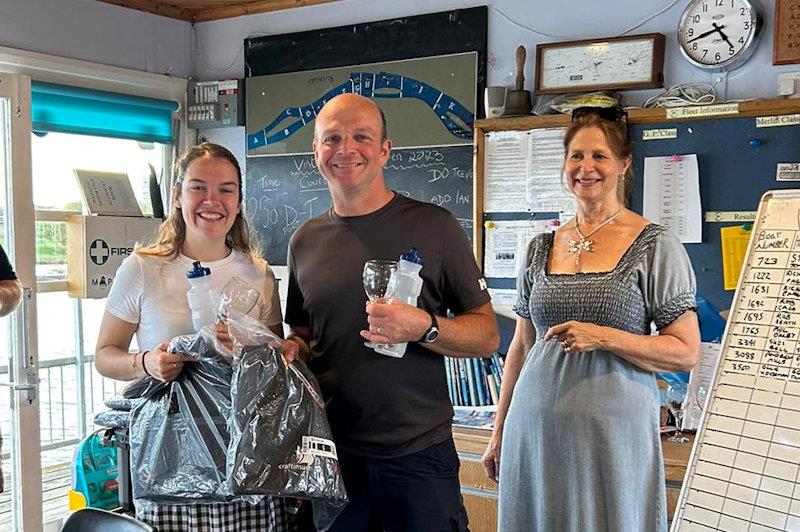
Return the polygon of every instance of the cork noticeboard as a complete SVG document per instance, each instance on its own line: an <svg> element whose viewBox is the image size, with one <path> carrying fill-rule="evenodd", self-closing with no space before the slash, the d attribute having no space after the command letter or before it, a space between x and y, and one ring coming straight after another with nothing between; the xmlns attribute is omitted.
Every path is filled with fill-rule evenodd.
<svg viewBox="0 0 800 532"><path fill-rule="evenodd" d="M773 42L773 64L775 65L800 63L800 0L775 0L776 9L775 14L775 24Z"/></svg>

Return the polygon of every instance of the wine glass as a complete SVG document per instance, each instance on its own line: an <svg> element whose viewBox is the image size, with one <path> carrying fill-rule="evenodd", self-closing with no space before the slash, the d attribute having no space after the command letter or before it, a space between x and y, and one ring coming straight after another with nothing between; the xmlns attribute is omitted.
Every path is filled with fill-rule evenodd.
<svg viewBox="0 0 800 532"><path fill-rule="evenodd" d="M686 400L687 392L687 387L686 383L680 382L675 382L668 385L666 392L667 407L675 418L676 428L675 434L667 439L670 442L680 444L688 442L688 438L682 435L681 429L684 415L684 404Z"/></svg>
<svg viewBox="0 0 800 532"><path fill-rule="evenodd" d="M218 316L218 321L222 322L226 321L231 312L247 315L255 306L260 296L258 290L247 282L234 275L223 287L220 294L220 300Z"/></svg>
<svg viewBox="0 0 800 532"><path fill-rule="evenodd" d="M370 260L365 262L363 273L363 282L365 291L367 296L371 302L391 303L395 296L397 289L398 277L397 273L398 267L398 262L393 260ZM389 347L385 344L375 344L371 342L365 342L365 345L372 348L379 347Z"/></svg>

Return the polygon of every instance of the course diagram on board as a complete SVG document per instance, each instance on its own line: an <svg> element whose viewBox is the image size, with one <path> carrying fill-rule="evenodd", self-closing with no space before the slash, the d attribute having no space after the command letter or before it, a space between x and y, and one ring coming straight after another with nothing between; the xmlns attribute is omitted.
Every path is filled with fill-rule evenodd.
<svg viewBox="0 0 800 532"><path fill-rule="evenodd" d="M357 93L376 101L387 116L388 134L396 148L472 144L472 125L475 118L477 53L469 53L272 75L246 78L247 116L247 156L307 153L311 151L314 119L325 102L341 93Z"/></svg>

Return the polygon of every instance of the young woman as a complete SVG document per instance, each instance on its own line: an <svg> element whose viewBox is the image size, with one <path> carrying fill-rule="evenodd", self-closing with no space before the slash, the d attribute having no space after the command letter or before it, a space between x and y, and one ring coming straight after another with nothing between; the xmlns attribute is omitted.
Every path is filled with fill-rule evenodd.
<svg viewBox="0 0 800 532"><path fill-rule="evenodd" d="M190 148L176 164L176 180L172 190L172 207L153 244L136 250L119 268L110 292L97 343L95 364L101 375L120 380L133 380L148 375L165 382L175 379L190 359L184 355L165 352L169 342L175 336L194 332L186 294L189 287L185 274L196 260L212 270L212 285L221 289L233 275L259 289L259 302L249 314L265 323L277 336L282 337L280 302L273 272L269 266L254 250L248 225L241 211L242 181L240 167L232 153L220 145L205 143ZM282 531L291 529L282 499L268 497L255 506L243 502L176 505L158 505L150 511L137 513L137 517L156 527L161 532L193 530L225 530ZM226 325L217 324L217 335L224 342L228 341ZM137 337L139 352L130 355L129 348L134 333Z"/></svg>
<svg viewBox="0 0 800 532"><path fill-rule="evenodd" d="M518 277L517 326L510 345L494 431L483 460L488 477L499 481L499 530L666 531L666 500L658 415L660 400L654 372L689 370L698 359L700 338L695 310L695 278L683 245L669 232L625 208L625 188L630 184L631 146L622 109L577 109L565 134L565 183L576 199L577 216L554 232L534 237ZM660 332L651 336L651 322Z"/></svg>

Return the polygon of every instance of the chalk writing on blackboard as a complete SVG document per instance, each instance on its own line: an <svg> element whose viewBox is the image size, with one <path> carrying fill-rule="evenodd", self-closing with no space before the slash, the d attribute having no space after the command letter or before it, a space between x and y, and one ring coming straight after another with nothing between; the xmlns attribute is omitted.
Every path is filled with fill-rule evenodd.
<svg viewBox="0 0 800 532"><path fill-rule="evenodd" d="M247 158L247 168L245 208L264 250L265 256L271 264L286 264L286 252L291 234L304 222L322 214L332 206L326 180L319 174L312 154L291 155ZM393 190L408 197L438 205L451 211L464 229L470 240L472 233L472 184L473 180L472 157L472 145L394 150L384 168L384 175L387 186Z"/></svg>

